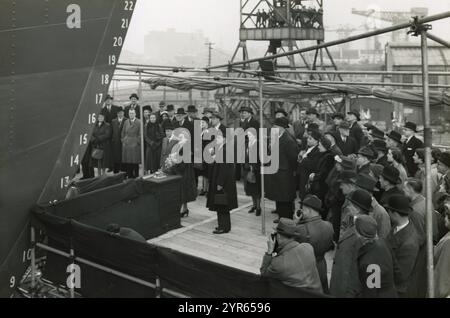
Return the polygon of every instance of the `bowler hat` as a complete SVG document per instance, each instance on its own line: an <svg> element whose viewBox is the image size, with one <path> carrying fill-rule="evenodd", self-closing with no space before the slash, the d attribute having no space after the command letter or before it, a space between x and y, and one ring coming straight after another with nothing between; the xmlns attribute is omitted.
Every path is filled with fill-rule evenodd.
<svg viewBox="0 0 450 318"><path fill-rule="evenodd" d="M319 125L316 123L309 123L307 127L307 131L310 132L315 130L316 131L320 130L319 129Z"/></svg>
<svg viewBox="0 0 450 318"><path fill-rule="evenodd" d="M151 112L152 112L152 107L149 105L147 105L143 107L143 111L147 110Z"/></svg>
<svg viewBox="0 0 450 318"><path fill-rule="evenodd" d="M357 189L357 190L351 192L347 197L349 201L363 210L367 212L371 211L372 203L372 197L370 193L365 190L361 189Z"/></svg>
<svg viewBox="0 0 450 318"><path fill-rule="evenodd" d="M174 126L171 120L166 119L166 120L163 121L161 125L164 131L165 130L174 130Z"/></svg>
<svg viewBox="0 0 450 318"><path fill-rule="evenodd" d="M203 115L207 113L213 113L213 110L211 109L212 108L207 107L203 108Z"/></svg>
<svg viewBox="0 0 450 318"><path fill-rule="evenodd" d="M280 108L274 111L276 112L274 114L276 115L277 113L281 113L282 114L286 117L288 117L288 114L284 109Z"/></svg>
<svg viewBox="0 0 450 318"><path fill-rule="evenodd" d="M246 106L242 106L241 108L240 106L239 112L243 112L245 111L250 113L253 114L253 111L251 107Z"/></svg>
<svg viewBox="0 0 450 318"><path fill-rule="evenodd" d="M320 141L323 136L322 135L318 130L313 130L310 132L310 136L317 141Z"/></svg>
<svg viewBox="0 0 450 318"><path fill-rule="evenodd" d="M208 123L209 123L210 119L208 118L210 117L204 116L200 119L202 120Z"/></svg>
<svg viewBox="0 0 450 318"><path fill-rule="evenodd" d="M351 111L346 113L349 115L354 115L357 119L358 122L360 120L360 116L359 112L355 111Z"/></svg>
<svg viewBox="0 0 450 318"><path fill-rule="evenodd" d="M120 106L119 107L117 110L118 114L120 112L124 112L124 108Z"/></svg>
<svg viewBox="0 0 450 318"><path fill-rule="evenodd" d="M188 105L187 109L187 113L188 112L196 113L198 111L196 107L194 106L196 105Z"/></svg>
<svg viewBox="0 0 450 318"><path fill-rule="evenodd" d="M342 171L341 171L337 179L337 182L340 183L354 183L355 179L356 181L357 176L356 172L351 170L344 170Z"/></svg>
<svg viewBox="0 0 450 318"><path fill-rule="evenodd" d="M407 196L399 194L395 195L393 195L389 198L386 206L384 207L388 210L390 210L398 213L404 215L408 215L411 213L410 200Z"/></svg>
<svg viewBox="0 0 450 318"><path fill-rule="evenodd" d="M393 130L388 133L390 134L387 134L387 137L399 143L401 143L401 134L396 131L393 131Z"/></svg>
<svg viewBox="0 0 450 318"><path fill-rule="evenodd" d="M137 94L135 93L134 93L130 95L129 99L135 98L139 100L139 98Z"/></svg>
<svg viewBox="0 0 450 318"><path fill-rule="evenodd" d="M167 104L166 110L167 112L174 111L174 105L170 104L168 106Z"/></svg>
<svg viewBox="0 0 450 318"><path fill-rule="evenodd" d="M384 166L380 164L379 164L374 163L370 164L370 169L372 173L373 173L375 178L378 180L380 175L382 174L384 167Z"/></svg>
<svg viewBox="0 0 450 318"><path fill-rule="evenodd" d="M384 140L385 135L384 132L379 129L375 127L374 126L371 130L371 135L374 139L375 138Z"/></svg>
<svg viewBox="0 0 450 318"><path fill-rule="evenodd" d="M404 128L412 130L415 132L417 132L417 125L415 123L411 122L407 122L404 124Z"/></svg>
<svg viewBox="0 0 450 318"><path fill-rule="evenodd" d="M331 146L331 141L327 138L323 136L322 136L320 140L320 144L327 150L330 150Z"/></svg>
<svg viewBox="0 0 450 318"><path fill-rule="evenodd" d="M350 125L347 121L343 121L340 123L338 128L346 129L350 129Z"/></svg>
<svg viewBox="0 0 450 318"><path fill-rule="evenodd" d="M438 161L442 163L446 166L450 168L450 153L448 152L442 152L439 157L438 160Z"/></svg>
<svg viewBox="0 0 450 318"><path fill-rule="evenodd" d="M385 167L384 167L381 175L382 177L393 184L399 184L401 181L399 175L399 170L396 168L392 166L387 166Z"/></svg>
<svg viewBox="0 0 450 318"><path fill-rule="evenodd" d="M108 99L112 100L115 99L109 94L107 94L104 100L105 101L110 100Z"/></svg>
<svg viewBox="0 0 450 318"><path fill-rule="evenodd" d="M176 112L176 115L186 115L186 113L184 109L185 108L180 107L182 108L178 108Z"/></svg>
<svg viewBox="0 0 450 318"><path fill-rule="evenodd" d="M360 174L358 174L355 181L354 182L355 185L371 193L375 190L375 187L377 182L374 178L369 175L362 173Z"/></svg>
<svg viewBox="0 0 450 318"><path fill-rule="evenodd" d="M304 199L301 204L302 206L306 206L318 212L322 212L322 201L315 195L307 195Z"/></svg>
<svg viewBox="0 0 450 318"><path fill-rule="evenodd" d="M306 111L307 116L308 115L310 114L314 114L318 116L319 116L319 114L316 108L312 107L310 108Z"/></svg>
<svg viewBox="0 0 450 318"><path fill-rule="evenodd" d="M276 229L277 233L288 237L292 237L296 236L296 223L292 219L284 218L280 218L279 222Z"/></svg>
<svg viewBox="0 0 450 318"><path fill-rule="evenodd" d="M213 117L217 118L221 120L223 120L223 116L217 111L213 111L212 114L211 118L212 117Z"/></svg>
<svg viewBox="0 0 450 318"><path fill-rule="evenodd" d="M163 106L167 105L166 104L164 101L160 101L159 104L160 107Z"/></svg>
<svg viewBox="0 0 450 318"><path fill-rule="evenodd" d="M288 128L289 126L289 120L285 117L281 117L283 118L276 118L273 123L274 126L278 126L284 128Z"/></svg>
<svg viewBox="0 0 450 318"><path fill-rule="evenodd" d="M339 118L343 120L344 119L345 119L344 115L341 113L334 113L331 117L332 119Z"/></svg>
<svg viewBox="0 0 450 318"><path fill-rule="evenodd" d="M362 155L368 158L368 159L372 159L376 156L375 155L371 148L367 146L363 146L358 152L358 154Z"/></svg>
<svg viewBox="0 0 450 318"><path fill-rule="evenodd" d="M356 169L356 162L352 159L348 157L344 156L336 156L335 159L342 167L344 170L348 170L355 171Z"/></svg>
<svg viewBox="0 0 450 318"><path fill-rule="evenodd" d="M373 148L374 146L375 150L380 151L387 152L388 149L387 148L386 142L383 140L375 139L373 142Z"/></svg>
<svg viewBox="0 0 450 318"><path fill-rule="evenodd" d="M372 216L368 215L358 215L355 219L355 228L357 232L358 233L362 236L368 238L375 238L377 234L377 223L375 219Z"/></svg>

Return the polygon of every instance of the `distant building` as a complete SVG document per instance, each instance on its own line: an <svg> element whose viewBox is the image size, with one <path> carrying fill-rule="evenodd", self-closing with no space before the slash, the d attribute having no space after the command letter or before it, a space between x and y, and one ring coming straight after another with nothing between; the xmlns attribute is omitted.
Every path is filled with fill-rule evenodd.
<svg viewBox="0 0 450 318"><path fill-rule="evenodd" d="M388 43L385 48L385 67L387 71L407 71L422 72L421 55L421 48L419 43ZM446 72L450 71L450 49L436 44L429 40L428 49L429 72ZM422 108L413 107L403 104L395 102L394 105L396 118L401 122L406 121L414 121L418 123L423 122L422 115ZM386 77L384 81L404 83L422 83L422 75L397 75L390 77ZM436 125L446 119L445 117L450 115L448 108L443 105L441 107L437 106L433 107L431 112L432 120ZM436 84L449 85L450 79L448 76L429 75L429 85ZM411 88L405 86L404 89L413 89L421 91L420 87ZM439 90L435 88L430 88L430 90ZM440 111L435 111L437 109Z"/></svg>
<svg viewBox="0 0 450 318"><path fill-rule="evenodd" d="M165 31L151 31L145 36L144 43L144 52L147 58L157 62L160 64L167 64L176 62L175 56L179 60L187 62L195 60L202 65L206 65L206 53L205 44L208 40L200 30L194 33L180 32L173 29L169 29ZM201 61L197 61L199 56L205 57Z"/></svg>

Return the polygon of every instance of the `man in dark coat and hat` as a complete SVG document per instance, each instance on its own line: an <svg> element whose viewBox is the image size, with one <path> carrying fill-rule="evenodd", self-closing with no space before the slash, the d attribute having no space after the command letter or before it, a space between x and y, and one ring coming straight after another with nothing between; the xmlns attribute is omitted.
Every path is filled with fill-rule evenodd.
<svg viewBox="0 0 450 318"><path fill-rule="evenodd" d="M358 150L359 149L358 145L356 141L353 137L350 136L350 126L348 122L344 121L343 121L338 128L339 133L335 134L336 142L337 146L339 147L344 155L347 156L351 154L355 154Z"/></svg>
<svg viewBox="0 0 450 318"><path fill-rule="evenodd" d="M313 130L310 134L307 139L307 149L299 153L298 160L299 195L301 200L303 199L307 191L306 187L308 183L309 179L311 173L316 173L319 161L322 156L318 146L322 136L319 131Z"/></svg>
<svg viewBox="0 0 450 318"><path fill-rule="evenodd" d="M371 196L366 190L356 190L347 195L348 206L351 216L351 221L348 228L343 233L340 237L337 246L331 274L330 287L330 293L332 296L344 298L345 297L352 297L354 287L358 279L357 256L361 243L357 238L354 220L361 215L368 215L371 208Z"/></svg>
<svg viewBox="0 0 450 318"><path fill-rule="evenodd" d="M419 259L419 252L420 248L423 243L415 227L409 218L411 211L409 199L403 195L392 195L387 202L386 208L390 216L393 227L387 239L388 243L392 250L395 261L394 264L394 278L396 287L399 297L407 298L414 296L417 292L416 288L418 278L416 265Z"/></svg>
<svg viewBox="0 0 450 318"><path fill-rule="evenodd" d="M122 166L122 143L121 136L123 127L126 120L124 116L124 112L123 108L119 107L117 114L117 118L113 119L111 123L112 132L111 145L112 149L113 165L114 173L118 173L124 170Z"/></svg>
<svg viewBox="0 0 450 318"><path fill-rule="evenodd" d="M406 122L403 128L403 133L406 139L404 144L402 150L405 160L405 167L408 173L408 175L414 177L418 169L418 167L413 158L415 151L419 148L423 148L423 142L414 135L417 133L417 127L415 123L410 122Z"/></svg>
<svg viewBox="0 0 450 318"><path fill-rule="evenodd" d="M215 141L217 146L217 152L222 152L222 154L215 153L213 156L214 162L211 167L208 179L210 183L207 198L207 203L206 205L209 210L217 212L218 226L213 232L215 234L221 234L228 233L231 229L230 211L238 207L234 163L226 163L226 129L220 129L221 134L216 136Z"/></svg>
<svg viewBox="0 0 450 318"><path fill-rule="evenodd" d="M360 174L365 174L373 176L370 167L371 160L374 159L375 155L373 151L370 147L365 146L360 149L357 154L357 158L356 162L357 168L357 173Z"/></svg>
<svg viewBox="0 0 450 318"><path fill-rule="evenodd" d="M173 125L176 127L177 126L177 122L175 114L175 110L174 105L170 104L166 106L166 111L168 115L168 119L171 123Z"/></svg>
<svg viewBox="0 0 450 318"><path fill-rule="evenodd" d="M391 166L386 166L388 167L384 167L379 179L380 187L384 190L381 196L380 201L381 206L385 206L391 196L400 194L403 195L403 191L397 186L402 182L399 176L399 172L396 168Z"/></svg>
<svg viewBox="0 0 450 318"><path fill-rule="evenodd" d="M377 223L370 215L360 215L355 220L355 227L359 248L356 259L356 264L359 280L351 280L355 283L350 290L350 296L358 298L396 298L397 294L394 282L394 261L393 256L389 247L383 239L378 238L377 233Z"/></svg>
<svg viewBox="0 0 450 318"><path fill-rule="evenodd" d="M160 125L161 124L163 120L162 118L162 114L165 110L166 112L166 103L164 101L160 101L159 106L159 110L155 112L155 113L157 117L157 121Z"/></svg>
<svg viewBox="0 0 450 318"><path fill-rule="evenodd" d="M120 108L122 107L116 106L112 104L113 98L112 96L108 94L105 98L105 102L104 105L101 110L100 113L104 115L106 123L111 124L112 120L116 118L117 118L117 114Z"/></svg>
<svg viewBox="0 0 450 318"><path fill-rule="evenodd" d="M125 112L125 116L126 118L130 118L129 115L130 108L135 110L136 118L140 119L140 106L138 103L139 98L137 94L136 93L132 93L129 98L131 102L128 106L126 106L124 110Z"/></svg>
<svg viewBox="0 0 450 318"><path fill-rule="evenodd" d="M317 268L313 247L307 242L300 243L294 240L296 232L296 224L292 219L281 218L275 233L270 234L268 241L268 249L263 258L260 270L261 276L274 278L284 284L295 288L299 288L312 291L318 293L322 293L322 289L319 274Z"/></svg>
<svg viewBox="0 0 450 318"><path fill-rule="evenodd" d="M393 130L386 134L385 140L388 148L395 148L402 149L402 137L400 133L394 130Z"/></svg>
<svg viewBox="0 0 450 318"><path fill-rule="evenodd" d="M273 141L278 142L279 156L279 168L276 173L267 175L265 179L266 185L266 197L270 200L276 201L276 209L279 216L292 219L294 209L293 200L295 199L296 191L295 185L296 185L294 174L297 166L297 161L298 147L296 143L288 134L285 130L288 126L288 122L287 118L276 118L272 127L280 129L279 130L278 140Z"/></svg>
<svg viewBox="0 0 450 318"><path fill-rule="evenodd" d="M297 224L295 228L295 240L301 243L309 243L313 246L318 270L322 286L324 292L328 294L327 264L324 257L325 253L332 249L334 247L333 240L334 233L332 224L330 222L322 220L321 216L322 210L322 202L316 195L307 195L301 203L301 209L294 214L294 220Z"/></svg>
<svg viewBox="0 0 450 318"><path fill-rule="evenodd" d="M360 119L360 114L356 111L351 111L347 113L347 117L346 118L350 126L350 137L352 137L356 142L357 150L361 147L363 140L364 134L361 127L360 127L358 123Z"/></svg>
<svg viewBox="0 0 450 318"><path fill-rule="evenodd" d="M257 130L257 132L260 127L260 123L253 117L253 111L251 107L243 106L239 109L240 117L239 127L240 127L245 130L251 127L256 129Z"/></svg>

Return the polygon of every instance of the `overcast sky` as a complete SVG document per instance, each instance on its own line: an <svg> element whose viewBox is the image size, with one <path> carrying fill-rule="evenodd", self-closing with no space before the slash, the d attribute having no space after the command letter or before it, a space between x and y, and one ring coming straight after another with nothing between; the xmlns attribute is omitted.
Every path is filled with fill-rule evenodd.
<svg viewBox="0 0 450 318"><path fill-rule="evenodd" d="M155 30L165 30L172 27L178 31L189 32L200 30L213 42L218 46L228 51L233 51L238 42L239 16L240 0L138 0L126 40L124 49L138 53L143 53L143 38L148 31ZM363 10L370 8L393 11L409 11L411 7L428 7L430 15L450 10L450 0L360 0L356 1L342 0L324 0L324 22L326 26L336 27L349 24L358 27L365 23L365 18L356 16L351 14L351 9L355 8ZM450 41L450 18L444 21L433 23L433 33ZM327 34L329 40L334 36ZM380 26L387 26L382 22Z"/></svg>

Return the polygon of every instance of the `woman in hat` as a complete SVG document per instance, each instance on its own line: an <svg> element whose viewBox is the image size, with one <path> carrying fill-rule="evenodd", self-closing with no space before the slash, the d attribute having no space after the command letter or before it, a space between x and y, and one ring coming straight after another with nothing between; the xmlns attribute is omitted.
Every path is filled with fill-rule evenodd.
<svg viewBox="0 0 450 318"><path fill-rule="evenodd" d="M99 176L105 174L107 169L113 169L112 157L111 140L112 132L110 124L106 123L104 114L100 113L97 118L97 120L90 140L91 146L91 154L90 165L95 168L97 168L97 175ZM97 154L102 153L102 155L94 155L95 152Z"/></svg>
<svg viewBox="0 0 450 318"><path fill-rule="evenodd" d="M146 146L145 169L151 173L156 172L159 168L161 154L161 150L162 140L164 137L164 133L161 127L158 123L156 113L149 114L149 120L145 128L145 135L144 135Z"/></svg>
<svg viewBox="0 0 450 318"><path fill-rule="evenodd" d="M390 148L388 151L387 156L387 160L390 164L391 165L398 170L400 174L400 178L402 182L402 183L406 181L407 177L407 173L405 168L404 165L403 155L400 149L396 148Z"/></svg>
<svg viewBox="0 0 450 318"><path fill-rule="evenodd" d="M241 174L244 184L244 188L246 195L252 197L253 204L252 208L247 212L252 213L256 211L256 216L260 216L261 212L260 204L261 198L261 180L259 158L257 137L254 131L248 130L247 133L248 139L248 143L245 148L245 162L242 166L242 174Z"/></svg>
<svg viewBox="0 0 450 318"><path fill-rule="evenodd" d="M214 149L215 153L212 157L214 161L211 166L209 178L209 191L208 191L206 207L211 211L217 212L218 226L213 232L215 234L221 234L228 233L231 229L230 211L238 207L234 163L226 163L226 129L221 130L222 134L218 134L215 138L214 141L216 145ZM218 152L222 152L221 156Z"/></svg>
<svg viewBox="0 0 450 318"><path fill-rule="evenodd" d="M317 167L317 172L313 172L310 176L310 193L314 194L322 201L324 201L325 196L328 191L328 185L326 182L327 178L335 164L335 160L333 156L330 151L331 143L326 137L322 137L319 142L318 147L319 151L321 155ZM327 216L322 213L322 217L324 218Z"/></svg>
<svg viewBox="0 0 450 318"><path fill-rule="evenodd" d="M163 111L162 113L161 111L160 118L160 123L161 125L163 121L164 123L164 121L169 119L169 116L167 111Z"/></svg>

